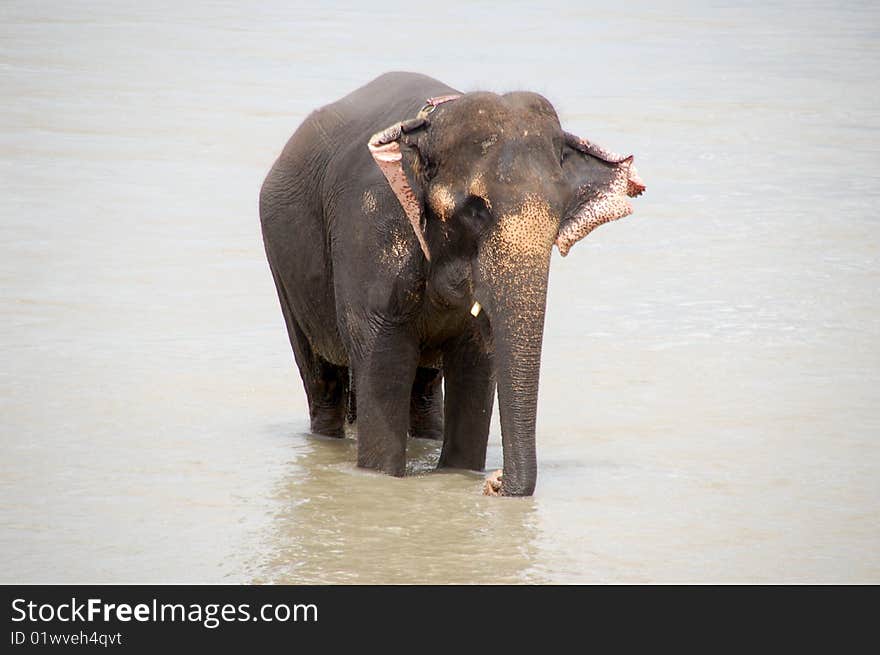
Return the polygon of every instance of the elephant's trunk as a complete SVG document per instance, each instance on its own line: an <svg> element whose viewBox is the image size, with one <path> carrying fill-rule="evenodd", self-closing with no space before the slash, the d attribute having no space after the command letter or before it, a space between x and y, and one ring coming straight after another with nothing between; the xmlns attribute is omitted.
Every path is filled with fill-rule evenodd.
<svg viewBox="0 0 880 655"><path fill-rule="evenodd" d="M495 349L496 374L502 434L504 463L502 481L502 494L516 496L531 495L535 489L537 470L535 440L536 420L542 341L546 280L544 275L543 286L531 298L519 300L514 308L495 305L495 320L491 319Z"/></svg>
<svg viewBox="0 0 880 655"><path fill-rule="evenodd" d="M535 489L537 470L535 436L541 353L551 246L558 222L553 220L541 205L542 211L522 211L502 219L500 230L489 240L479 258L481 287L486 296L488 316L494 344L494 356L502 433L504 463L501 490L502 495L521 496L531 495Z"/></svg>

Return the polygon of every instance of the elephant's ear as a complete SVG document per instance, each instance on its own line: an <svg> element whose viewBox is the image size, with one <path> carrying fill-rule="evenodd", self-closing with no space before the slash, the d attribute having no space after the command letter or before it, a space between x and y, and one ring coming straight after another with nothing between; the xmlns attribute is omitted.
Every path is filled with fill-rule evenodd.
<svg viewBox="0 0 880 655"><path fill-rule="evenodd" d="M564 149L563 170L573 190L573 199L558 232L556 243L561 255L566 256L572 246L600 225L630 215L633 209L627 198L640 195L646 188L635 169L632 156L622 156L566 132Z"/></svg>
<svg viewBox="0 0 880 655"><path fill-rule="evenodd" d="M428 125L427 116L439 105L458 99L461 94L449 94L428 98L415 118L399 122L373 135L367 144L373 157L399 201L415 233L426 259L430 262L431 258L425 235L425 221L420 202L414 193L403 167L403 155L400 144L405 135Z"/></svg>
<svg viewBox="0 0 880 655"><path fill-rule="evenodd" d="M404 134L424 126L426 122L422 116L411 120L399 122L373 135L369 141L368 146L373 157L400 203L415 233L425 257L428 261L432 260L425 236L425 228L421 205L414 192L403 168L403 159L400 142Z"/></svg>

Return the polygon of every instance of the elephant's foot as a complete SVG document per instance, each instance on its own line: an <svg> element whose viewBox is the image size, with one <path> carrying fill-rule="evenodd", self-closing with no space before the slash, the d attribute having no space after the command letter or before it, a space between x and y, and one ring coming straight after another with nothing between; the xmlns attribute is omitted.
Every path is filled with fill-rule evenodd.
<svg viewBox="0 0 880 655"><path fill-rule="evenodd" d="M483 495L490 496L501 496L502 478L502 470L497 470L488 476L484 483L483 490Z"/></svg>
<svg viewBox="0 0 880 655"><path fill-rule="evenodd" d="M311 422L311 431L316 434L332 437L345 437L345 423L348 406L348 392L349 384L347 368L330 365L321 359L321 376L313 376L307 384L309 403L309 411Z"/></svg>
<svg viewBox="0 0 880 655"><path fill-rule="evenodd" d="M406 474L406 461L405 456L394 455L390 456L369 452L364 452L359 443L358 452L357 466L361 468L370 469L378 471L394 477L404 477Z"/></svg>
<svg viewBox="0 0 880 655"><path fill-rule="evenodd" d="M338 427L326 425L322 425L312 422L310 431L314 434L327 437L342 438L345 436L345 432L342 427Z"/></svg>
<svg viewBox="0 0 880 655"><path fill-rule="evenodd" d="M344 408L337 406L330 407L312 407L311 412L311 432L318 435L341 438L345 436L344 426L345 422L345 415Z"/></svg>

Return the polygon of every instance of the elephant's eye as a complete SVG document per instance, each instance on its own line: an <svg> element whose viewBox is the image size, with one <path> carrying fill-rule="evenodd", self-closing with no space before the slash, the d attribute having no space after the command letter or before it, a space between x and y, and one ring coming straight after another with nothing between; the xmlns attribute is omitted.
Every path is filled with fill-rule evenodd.
<svg viewBox="0 0 880 655"><path fill-rule="evenodd" d="M480 232L490 224L492 216L489 205L485 199L479 196L471 195L466 199L457 212L458 215L463 224L475 232Z"/></svg>

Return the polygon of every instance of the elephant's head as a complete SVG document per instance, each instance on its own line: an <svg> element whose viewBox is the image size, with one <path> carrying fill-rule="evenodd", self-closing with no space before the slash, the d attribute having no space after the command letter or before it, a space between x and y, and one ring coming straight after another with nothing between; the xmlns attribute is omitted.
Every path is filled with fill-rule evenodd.
<svg viewBox="0 0 880 655"><path fill-rule="evenodd" d="M493 342L504 451L503 495L531 495L536 481L535 431L540 360L550 257L554 242L563 255L595 227L633 212L627 197L638 195L645 189L634 168L632 157L621 157L563 131L553 106L538 94L519 92L502 95L481 92L431 99L419 115L374 135L369 148L404 208L430 267L430 279L446 280L467 307L476 300L485 312Z"/></svg>

